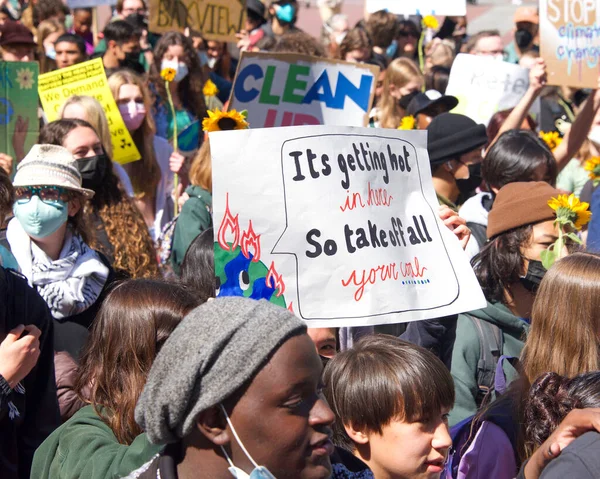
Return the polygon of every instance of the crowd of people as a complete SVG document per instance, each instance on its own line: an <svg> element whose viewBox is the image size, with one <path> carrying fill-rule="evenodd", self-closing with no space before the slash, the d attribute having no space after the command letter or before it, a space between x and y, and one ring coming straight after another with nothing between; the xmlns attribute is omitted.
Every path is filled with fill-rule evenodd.
<svg viewBox="0 0 600 479"><path fill-rule="evenodd" d="M148 30L148 6L144 0L117 0L114 16L99 33L91 8L68 8L62 0L7 0L0 5L0 54L5 62L37 62L43 74L101 57L115 103L142 159L123 165L115 162L109 122L101 104L91 96L72 95L61 107L56 121L48 122L40 107L38 142L27 151L13 138L13 150L0 152L0 471L1 479L185 479L203 477L246 479L430 479L600 478L600 253L600 108L600 90L548 86L546 66L539 53L539 16L534 6L515 9L513 40L507 45L496 29L468 34L466 17L437 18L374 12L352 26L340 0L317 0L322 20L321 36L315 39L296 26L307 3L294 0L246 0L246 21L236 44L209 40L192 31L157 34ZM248 51L304 54L378 66L370 128L426 130L428 154L441 222L454 233L469 259L486 300L487 307L453 316L392 325L346 328L309 328L289 310L263 300L216 296L210 144L201 124L212 112L226 110L241 53ZM460 101L445 92L458 53L487 57L528 68L529 84L515 107L495 113L486 126L452 111ZM542 111L532 116L531 107L539 99ZM160 75L167 69L173 72L170 82Z"/></svg>

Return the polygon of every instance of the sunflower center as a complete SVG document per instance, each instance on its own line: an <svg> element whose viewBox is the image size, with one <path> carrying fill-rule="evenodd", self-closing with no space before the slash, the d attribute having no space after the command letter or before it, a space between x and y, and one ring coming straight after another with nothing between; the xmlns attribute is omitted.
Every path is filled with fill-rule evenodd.
<svg viewBox="0 0 600 479"><path fill-rule="evenodd" d="M220 130L232 130L234 129L236 125L236 121L235 120L231 118L226 117L218 120L218 125Z"/></svg>

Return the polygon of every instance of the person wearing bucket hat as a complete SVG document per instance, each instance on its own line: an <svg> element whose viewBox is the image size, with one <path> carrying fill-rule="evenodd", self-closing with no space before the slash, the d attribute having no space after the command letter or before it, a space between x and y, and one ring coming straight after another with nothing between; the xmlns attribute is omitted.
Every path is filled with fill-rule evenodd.
<svg viewBox="0 0 600 479"><path fill-rule="evenodd" d="M0 28L0 50L3 61L24 62L35 61L35 50L37 45L31 32L28 28L20 23L12 21L6 21Z"/></svg>
<svg viewBox="0 0 600 479"><path fill-rule="evenodd" d="M126 478L146 479L188 477L207 477L317 479L327 479L331 474L330 455L333 451L331 426L335 417L322 395L321 376L322 364L303 322L287 310L263 300L258 301L239 297L221 297L197 307L178 325L158 354L136 408L136 420L153 443L167 445L163 451L149 463L131 474Z"/></svg>
<svg viewBox="0 0 600 479"><path fill-rule="evenodd" d="M14 181L15 190L14 218L8 223L7 240L23 274L46 302L55 321L55 350L65 350L76 359L85 340L90 325L100 304L101 294L109 281L112 272L105 259L87 245L86 240L89 233L83 219L83 207L85 200L93 197L94 191L82 187L82 180L74 158L68 150L57 145L34 145L18 166Z"/></svg>
<svg viewBox="0 0 600 479"><path fill-rule="evenodd" d="M480 169L480 164L482 160L482 148L488 141L486 130L484 126L463 115L451 113L442 113L434 118L427 128L428 136L428 150L434 186L440 204L445 204L456 211L457 205L470 197L481 182Z"/></svg>
<svg viewBox="0 0 600 479"><path fill-rule="evenodd" d="M499 189L488 219L487 235L489 240L473 261L474 270L488 303L486 308L459 315L452 359L451 373L455 381L456 403L450 414L450 423L453 425L474 414L482 403L485 389L493 387L497 360L502 355L518 358L524 345L524 340L529 330L529 320L538 287L546 271L541 262L541 253L557 240L558 228L554 223L556 218L555 211L547 204L553 197L557 197L561 192L545 182L513 182ZM488 361L481 372L480 352L484 350L491 352L496 361ZM515 371L507 364L503 367L508 383L516 377ZM484 337L501 338L498 349L495 342L485 341Z"/></svg>

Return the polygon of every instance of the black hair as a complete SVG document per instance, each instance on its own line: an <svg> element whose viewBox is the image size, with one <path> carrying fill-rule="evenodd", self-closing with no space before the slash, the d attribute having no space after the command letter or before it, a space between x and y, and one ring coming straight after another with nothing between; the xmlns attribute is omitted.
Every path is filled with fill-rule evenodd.
<svg viewBox="0 0 600 479"><path fill-rule="evenodd" d="M110 22L105 28L103 34L104 34L104 38L107 44L111 40L116 42L119 45L129 41L135 36L135 28L129 23L125 21L119 20L118 21Z"/></svg>
<svg viewBox="0 0 600 479"><path fill-rule="evenodd" d="M200 296L204 300L215 296L216 288L216 280L214 262L214 235L213 228L210 227L198 235L192 242L188 248L184 257L181 267L181 282L189 287L194 289Z"/></svg>
<svg viewBox="0 0 600 479"><path fill-rule="evenodd" d="M450 73L450 69L441 65L433 66L425 76L425 80L426 90L436 90L444 95L448 84Z"/></svg>
<svg viewBox="0 0 600 479"><path fill-rule="evenodd" d="M82 37L74 34L69 33L65 33L60 35L54 43L56 45L61 42L72 43L76 45L80 53L85 56L86 54L86 47L85 42Z"/></svg>
<svg viewBox="0 0 600 479"><path fill-rule="evenodd" d="M85 13L93 14L93 9L88 7L79 7L73 9L73 15L80 11L87 12Z"/></svg>
<svg viewBox="0 0 600 479"><path fill-rule="evenodd" d="M546 176L543 180L554 186L558 172L556 161L552 153L545 143L534 132L526 130L509 130L501 135L488 152L482 164L482 174L483 178L489 186L499 189L509 183L516 182L526 182L534 180L533 174L543 164L546 168Z"/></svg>

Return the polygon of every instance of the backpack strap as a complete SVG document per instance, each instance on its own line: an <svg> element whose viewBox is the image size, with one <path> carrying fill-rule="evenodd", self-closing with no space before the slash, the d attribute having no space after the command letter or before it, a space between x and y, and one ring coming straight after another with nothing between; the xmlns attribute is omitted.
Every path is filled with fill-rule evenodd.
<svg viewBox="0 0 600 479"><path fill-rule="evenodd" d="M478 335L480 354L477 366L477 377L478 393L476 399L477 406L480 407L488 393L494 388L494 384L496 372L496 366L500 357L502 356L503 344L502 332L499 327L495 325L468 314L466 316L473 324Z"/></svg>

